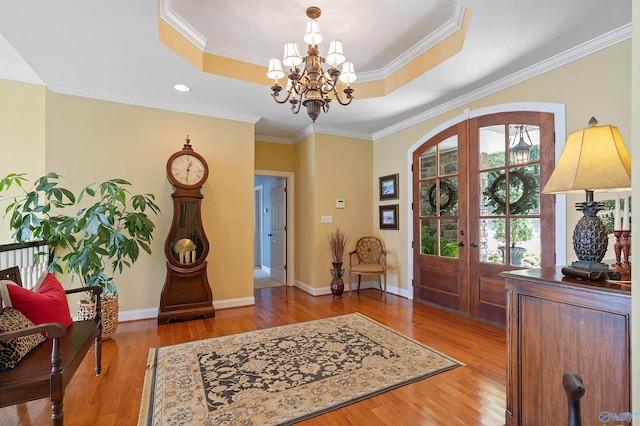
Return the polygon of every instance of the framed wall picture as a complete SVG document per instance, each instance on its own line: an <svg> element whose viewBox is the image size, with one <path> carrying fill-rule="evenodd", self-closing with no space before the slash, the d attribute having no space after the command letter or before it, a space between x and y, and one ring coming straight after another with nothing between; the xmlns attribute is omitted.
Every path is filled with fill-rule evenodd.
<svg viewBox="0 0 640 426"><path fill-rule="evenodd" d="M393 205L383 205L379 206L379 223L380 229L390 229L397 230L399 229L398 218L398 203Z"/></svg>
<svg viewBox="0 0 640 426"><path fill-rule="evenodd" d="M397 199L399 198L398 187L398 174L383 176L379 178L379 186L380 200Z"/></svg>

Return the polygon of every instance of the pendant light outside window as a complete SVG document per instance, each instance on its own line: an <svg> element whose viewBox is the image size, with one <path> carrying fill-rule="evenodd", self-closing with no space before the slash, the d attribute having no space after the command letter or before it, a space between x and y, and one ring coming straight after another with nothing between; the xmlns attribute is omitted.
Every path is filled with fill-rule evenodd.
<svg viewBox="0 0 640 426"><path fill-rule="evenodd" d="M513 163L518 164L524 164L530 162L530 152L533 146L533 144L529 135L526 125L519 125L515 134L513 140L510 150L513 157ZM524 138L525 134L529 142L527 143ZM516 144L516 140L518 141Z"/></svg>

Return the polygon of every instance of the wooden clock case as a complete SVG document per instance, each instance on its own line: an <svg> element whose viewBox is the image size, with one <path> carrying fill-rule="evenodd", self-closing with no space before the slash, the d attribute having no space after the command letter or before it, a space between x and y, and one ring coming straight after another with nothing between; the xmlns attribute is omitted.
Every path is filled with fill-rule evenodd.
<svg viewBox="0 0 640 426"><path fill-rule="evenodd" d="M173 218L170 230L166 239L164 249L167 260L167 270L165 282L161 295L158 319L158 325L172 322L200 318L214 317L213 296L207 277L207 263L206 259L209 249L209 244L202 223L201 206L203 198L201 191L202 185L208 176L208 168L203 157L194 152L187 138L183 149L173 154L167 162L167 177L174 187L173 198ZM171 166L176 157L187 154L200 158L205 166L204 177L192 185L182 183L172 174Z"/></svg>

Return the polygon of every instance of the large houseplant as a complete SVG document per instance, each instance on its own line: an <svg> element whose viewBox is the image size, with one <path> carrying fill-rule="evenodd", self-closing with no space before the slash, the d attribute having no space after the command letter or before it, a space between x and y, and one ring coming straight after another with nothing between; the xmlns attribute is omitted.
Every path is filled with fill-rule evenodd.
<svg viewBox="0 0 640 426"><path fill-rule="evenodd" d="M10 201L5 210L5 217L9 216L9 225L15 241L46 240L53 255L49 267L49 272L72 273L72 280L79 279L83 286L100 285L103 289L103 300L116 300L115 306L117 311L117 291L113 276L116 272L120 273L138 260L141 249L151 255L150 244L155 226L148 216L148 211L157 215L160 211L152 194L142 194L132 195L128 189L130 182L122 179L111 179L98 184L91 184L83 188L77 195L60 184L61 177L55 173L49 173L35 180L30 190L23 186L28 181L24 174L10 174L0 181L0 194L12 187L18 188L20 195L1 197ZM115 326L108 326L108 304L103 304L103 326L107 339L115 330ZM117 326L117 312L114 320Z"/></svg>

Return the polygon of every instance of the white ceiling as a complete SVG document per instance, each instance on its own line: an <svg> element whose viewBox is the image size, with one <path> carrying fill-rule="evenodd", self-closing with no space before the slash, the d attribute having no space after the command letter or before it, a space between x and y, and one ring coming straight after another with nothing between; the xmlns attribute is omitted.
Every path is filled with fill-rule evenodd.
<svg viewBox="0 0 640 426"><path fill-rule="evenodd" d="M256 123L256 136L263 140L292 143L311 130L373 139L414 121L464 103L631 36L631 0L369 0L286 0L31 0L0 0L0 78L44 83L53 91L63 93ZM462 51L385 97L356 99L346 108L333 102L329 112L320 116L313 127L304 109L294 116L286 105L278 105L271 99L268 78L263 85L201 72L158 40L158 9L175 26L187 27L205 52L266 66L270 57L280 57L285 41L301 41L307 19L304 12L308 6L321 7L320 27L325 40L319 47L323 55L330 39L339 38L344 42L345 54L355 65L360 81L382 78L417 54L444 28L458 20L465 8L471 11L471 20ZM189 93L175 92L171 86L178 81L193 87Z"/></svg>

